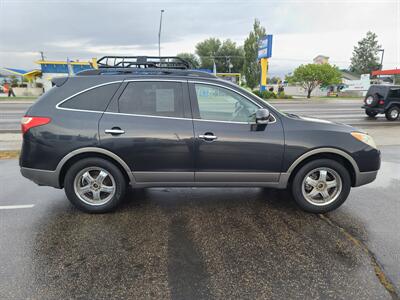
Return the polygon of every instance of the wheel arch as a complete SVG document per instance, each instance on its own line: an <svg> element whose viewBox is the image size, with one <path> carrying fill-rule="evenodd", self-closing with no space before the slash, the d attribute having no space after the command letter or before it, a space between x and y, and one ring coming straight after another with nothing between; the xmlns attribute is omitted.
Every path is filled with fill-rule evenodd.
<svg viewBox="0 0 400 300"><path fill-rule="evenodd" d="M351 185L355 186L357 181L357 177L360 171L357 164L353 158L347 153L342 150L334 148L318 148L307 152L302 155L293 162L285 174L286 174L287 185L291 183L295 175L302 166L311 161L318 159L331 159L336 161L344 165L349 172L351 179Z"/></svg>
<svg viewBox="0 0 400 300"><path fill-rule="evenodd" d="M85 158L93 157L97 157L102 158L111 162L115 164L121 171L124 176L127 180L127 182L132 184L135 181L133 176L131 170L124 160L114 153L108 150L102 148L92 147L83 148L77 149L64 156L58 164L55 171L58 176L59 186L63 188L63 182L67 171L69 167L79 160Z"/></svg>

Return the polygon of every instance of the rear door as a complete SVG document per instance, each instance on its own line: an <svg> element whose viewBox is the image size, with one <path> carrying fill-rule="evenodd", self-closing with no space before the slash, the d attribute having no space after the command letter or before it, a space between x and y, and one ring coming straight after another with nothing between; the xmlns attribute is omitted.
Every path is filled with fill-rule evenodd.
<svg viewBox="0 0 400 300"><path fill-rule="evenodd" d="M126 81L122 90L104 114L99 125L101 141L101 146L113 152L122 158L130 167L137 183L160 183L160 185L167 185L174 182L194 182L193 137L193 127L188 92L187 82L176 80L164 80L150 79L148 80L134 80Z"/></svg>
<svg viewBox="0 0 400 300"><path fill-rule="evenodd" d="M258 186L262 183L273 183L278 182L280 174L284 149L284 138L282 125L280 119L272 115L269 124L265 126L256 126L254 114L261 106L231 87L210 83L193 82L189 85L194 117L194 132L196 141L195 162L195 178L196 182L212 185L240 185L240 183L247 185L253 184Z"/></svg>

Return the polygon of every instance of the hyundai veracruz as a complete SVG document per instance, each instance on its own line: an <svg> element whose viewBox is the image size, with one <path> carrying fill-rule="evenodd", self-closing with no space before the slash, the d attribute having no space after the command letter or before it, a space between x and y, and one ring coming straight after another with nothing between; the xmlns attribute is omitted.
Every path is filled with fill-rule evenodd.
<svg viewBox="0 0 400 300"><path fill-rule="evenodd" d="M305 212L324 213L337 208L347 199L351 188L370 183L376 178L380 163L380 152L369 135L350 126L281 112L247 90L203 72L188 70L186 62L173 58L153 59L149 57L106 57L99 60L99 69L83 71L74 76L53 79L54 87L39 98L28 110L22 121L23 142L20 160L21 174L39 185L63 188L69 200L81 210L92 213L102 213L114 210L123 199L128 186L137 187L260 187L291 189L295 201Z"/></svg>

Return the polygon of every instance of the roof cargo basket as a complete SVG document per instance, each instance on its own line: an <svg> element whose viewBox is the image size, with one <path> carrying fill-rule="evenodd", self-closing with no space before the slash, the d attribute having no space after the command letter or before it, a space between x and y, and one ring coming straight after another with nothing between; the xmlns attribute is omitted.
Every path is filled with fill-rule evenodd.
<svg viewBox="0 0 400 300"><path fill-rule="evenodd" d="M175 69L179 69L183 70L190 69L190 66L188 62L178 57L166 56L159 57L157 56L105 56L100 58L97 62L99 68L152 68Z"/></svg>
<svg viewBox="0 0 400 300"><path fill-rule="evenodd" d="M201 71L195 70L170 69L160 68L138 68L134 67L130 68L120 68L106 67L108 68L103 68L86 70L76 73L76 75L84 76L97 75L136 75L140 76L155 75L155 76L159 75L186 76L196 77L213 78L217 78L212 74Z"/></svg>

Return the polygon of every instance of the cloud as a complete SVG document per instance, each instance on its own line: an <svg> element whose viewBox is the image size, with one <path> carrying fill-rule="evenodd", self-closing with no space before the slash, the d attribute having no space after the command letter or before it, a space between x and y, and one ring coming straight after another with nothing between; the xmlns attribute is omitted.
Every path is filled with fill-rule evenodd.
<svg viewBox="0 0 400 300"><path fill-rule="evenodd" d="M27 68L38 67L33 63L39 57L39 51L43 51L48 59L88 59L108 54L123 55L158 55L158 33L160 9L165 9L162 31L162 55L173 55L180 52L193 52L197 42L209 37L229 38L241 45L251 29L255 18L259 19L268 32L274 34L273 56L270 61L270 73L282 74L290 72L297 64L310 62L317 54L323 54L331 57L331 61L341 67L348 67L353 47L369 30L376 32L385 52L384 68L399 67L400 61L400 1L344 0L331 1L325 0L283 0L279 1L257 0L204 0L200 1L188 0L161 1L93 0L82 1L74 0L24 0L0 0L0 9L2 13L0 20L0 66Z"/></svg>

